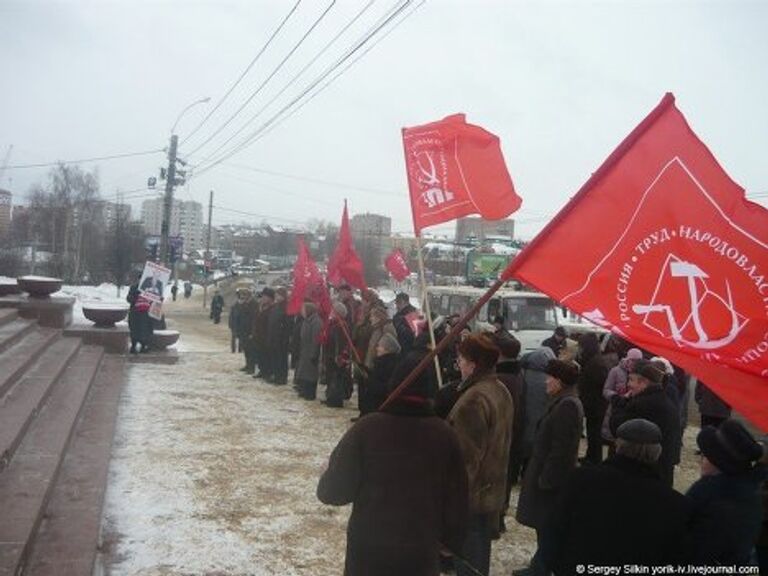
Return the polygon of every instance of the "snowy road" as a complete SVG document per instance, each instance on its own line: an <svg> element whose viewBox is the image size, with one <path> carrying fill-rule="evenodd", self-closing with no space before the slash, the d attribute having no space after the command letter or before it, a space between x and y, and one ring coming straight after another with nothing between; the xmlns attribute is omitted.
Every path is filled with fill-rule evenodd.
<svg viewBox="0 0 768 576"><path fill-rule="evenodd" d="M290 387L274 387L240 373L241 355L229 353L229 333L224 323L214 327L202 313L199 298L168 304L168 323L182 332L178 365L132 364L122 398L105 507L103 569L106 575L295 575L318 576L342 575L346 524L350 509L323 506L315 497L317 481L330 452L356 412L351 407L333 411L316 402L298 400ZM535 547L535 534L510 519L508 532L494 545L492 574L505 575L526 564Z"/></svg>

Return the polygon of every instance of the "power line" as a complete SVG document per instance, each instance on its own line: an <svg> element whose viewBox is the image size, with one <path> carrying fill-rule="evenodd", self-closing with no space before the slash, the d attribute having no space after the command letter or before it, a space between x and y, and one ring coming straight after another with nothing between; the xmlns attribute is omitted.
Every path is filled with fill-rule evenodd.
<svg viewBox="0 0 768 576"><path fill-rule="evenodd" d="M257 62L300 5L302 0L297 1L253 59L251 61L239 77L218 102L215 106L191 132L187 137L182 140L181 146L194 136L198 131L221 106Z"/></svg>
<svg viewBox="0 0 768 576"><path fill-rule="evenodd" d="M376 0L369 0L365 6L316 54L288 83L263 106L253 115L233 134L213 151L204 158L202 164L213 157L228 144L239 135L270 106L291 86L350 28L373 4Z"/></svg>
<svg viewBox="0 0 768 576"><path fill-rule="evenodd" d="M226 128L261 91L266 85L280 70L296 51L304 42L330 11L336 3L337 0L332 0L331 2L301 38L275 68L271 73L233 114L216 130L205 140L194 149L191 153L193 154L199 150L213 139Z"/></svg>
<svg viewBox="0 0 768 576"><path fill-rule="evenodd" d="M51 167L61 165L76 164L89 162L113 160L123 158L147 155L164 152L164 149L156 149L147 151L126 153L107 156L96 157L74 160L62 160L54 162L31 164L10 165L6 167L7 170L18 169L40 168L45 167Z"/></svg>
<svg viewBox="0 0 768 576"><path fill-rule="evenodd" d="M220 158L210 163L197 171L197 176L208 170L251 145L259 135L272 125L280 116L294 106L330 74L345 62L407 7L414 0L407 0L395 9L379 24L358 41L358 43L336 62L327 69L313 82L303 91L247 137L244 141L234 147L228 152L224 153Z"/></svg>
<svg viewBox="0 0 768 576"><path fill-rule="evenodd" d="M261 214L235 209L226 207L219 205L214 205L213 208L221 211L228 212L241 215L264 219L280 220L286 222L303 225L306 223L302 221L270 215Z"/></svg>

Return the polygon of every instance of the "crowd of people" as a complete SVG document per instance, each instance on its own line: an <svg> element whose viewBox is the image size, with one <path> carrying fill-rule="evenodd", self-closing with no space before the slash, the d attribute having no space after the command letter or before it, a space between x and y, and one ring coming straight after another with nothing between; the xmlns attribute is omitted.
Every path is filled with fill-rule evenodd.
<svg viewBox="0 0 768 576"><path fill-rule="evenodd" d="M242 371L275 386L288 385L289 366L293 368L293 385L300 399L317 400L319 387L326 387L323 401L329 408L341 408L356 388L359 414L334 450L316 492L326 505L353 505L347 533L346 575L433 575L452 570L459 576L489 574L492 544L513 520L536 530L537 549L528 566L515 574L575 574L577 565L698 565L745 566L760 563L767 574L768 535L763 511L768 501L768 467L765 449L709 388L698 382L696 392L702 419L696 445L701 457L701 477L683 494L673 489L675 468L679 464L687 415L689 379L679 368L611 336L603 341L590 331L574 339L561 327L536 350L520 357L521 344L505 328L504 318L494 319L494 330L477 334L465 328L439 356L441 370L426 369L397 397L387 402L388 396L429 352L431 340L407 294L397 294L394 315L372 290L356 296L348 285L336 289L329 321L323 319L313 302L304 302L300 315L290 316L286 309L289 294L286 288L240 289L228 315L233 351L244 353ZM455 318L435 319L434 333L439 342L456 328ZM519 498L513 506L512 488L519 485ZM586 452L579 458L582 437L586 436Z"/></svg>

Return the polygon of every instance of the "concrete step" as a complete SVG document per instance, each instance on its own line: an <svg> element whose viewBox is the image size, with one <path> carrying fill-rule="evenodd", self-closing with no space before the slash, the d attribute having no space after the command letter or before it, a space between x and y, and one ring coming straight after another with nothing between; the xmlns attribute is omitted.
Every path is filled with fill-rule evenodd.
<svg viewBox="0 0 768 576"><path fill-rule="evenodd" d="M0 524L0 576L16 576L22 572L26 558L32 547L33 539L39 526L74 427L103 356L103 349L83 345L59 379L38 416L30 426L9 465L0 475L0 508L3 512L3 520ZM79 342L74 339L61 339L66 343Z"/></svg>
<svg viewBox="0 0 768 576"><path fill-rule="evenodd" d="M0 405L0 472L8 465L21 442L27 429L32 423L45 403L46 399L57 381L81 346L80 340L60 338L54 342L42 353L8 393L4 396Z"/></svg>
<svg viewBox="0 0 768 576"><path fill-rule="evenodd" d="M56 576L63 574L74 576L91 576L98 549L103 502L106 489L111 451L118 411L118 405L124 379L125 357L106 354L103 359L69 445L50 499L24 570L25 576Z"/></svg>
<svg viewBox="0 0 768 576"><path fill-rule="evenodd" d="M15 309L9 308L7 309L0 309L0 326L1 326L18 318L18 311Z"/></svg>
<svg viewBox="0 0 768 576"><path fill-rule="evenodd" d="M4 351L23 338L28 333L36 327L36 323L31 320L19 319L15 319L0 326L0 352Z"/></svg>
<svg viewBox="0 0 768 576"><path fill-rule="evenodd" d="M0 400L16 381L49 345L60 336L60 331L50 328L36 328L29 332L19 341L0 354Z"/></svg>

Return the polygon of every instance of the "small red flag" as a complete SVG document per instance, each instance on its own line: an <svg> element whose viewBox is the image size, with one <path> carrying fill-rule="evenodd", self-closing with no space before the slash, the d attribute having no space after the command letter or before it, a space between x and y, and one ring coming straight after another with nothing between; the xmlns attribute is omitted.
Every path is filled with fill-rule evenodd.
<svg viewBox="0 0 768 576"><path fill-rule="evenodd" d="M411 272L408 266L404 255L400 249L395 249L385 258L385 265L387 269L396 281L400 282L407 278Z"/></svg>
<svg viewBox="0 0 768 576"><path fill-rule="evenodd" d="M294 284L290 299L287 306L287 314L295 315L300 313L304 301L309 300L315 303L321 316L325 321L329 317L331 308L330 295L323 279L303 239L298 240L298 255L293 272Z"/></svg>
<svg viewBox="0 0 768 576"><path fill-rule="evenodd" d="M488 220L504 219L521 207L522 200L516 193L502 154L499 138L480 127L466 123L464 114L456 114L439 121L402 130L410 197L415 231L417 236L423 228L472 214L478 214Z"/></svg>
<svg viewBox="0 0 768 576"><path fill-rule="evenodd" d="M682 367L712 388L722 398L764 430L768 432L768 210L745 199L743 189L729 178L707 147L695 135L675 105L673 96L668 93L654 111L632 132L549 225L512 262L504 274L538 288L572 310Z"/></svg>
<svg viewBox="0 0 768 576"><path fill-rule="evenodd" d="M337 286L345 282L352 286L364 290L368 288L364 278L364 269L363 264L356 252L353 245L350 231L347 205L345 201L338 243L336 248L329 260L327 270L327 276L330 284Z"/></svg>

